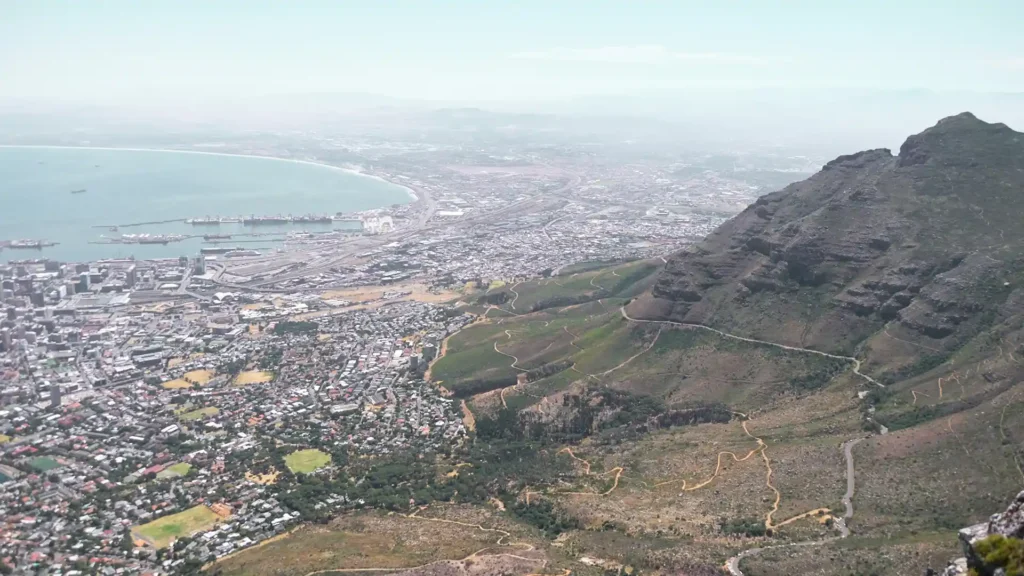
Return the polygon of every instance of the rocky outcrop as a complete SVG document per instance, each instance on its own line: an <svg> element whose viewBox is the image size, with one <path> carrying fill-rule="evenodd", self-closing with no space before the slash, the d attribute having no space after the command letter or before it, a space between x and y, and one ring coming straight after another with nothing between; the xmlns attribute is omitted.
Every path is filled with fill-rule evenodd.
<svg viewBox="0 0 1024 576"><path fill-rule="evenodd" d="M812 177L765 196L719 228L696 247L671 257L649 295L630 311L659 310L657 319L702 323L776 341L791 339L794 314L809 325L802 344L825 349L851 349L855 337L833 335L853 325L862 334L896 321L932 349L952 348L979 329L980 318L1003 305L1008 293L999 287L1013 271L1002 256L1024 248L1024 145L1024 136L1000 124L988 124L966 113L940 121L937 125L906 140L897 158L884 148L838 157Z"/></svg>
<svg viewBox="0 0 1024 576"><path fill-rule="evenodd" d="M989 564L978 551L978 543L987 538L994 535L1020 539L1024 538L1024 491L1021 491L1004 512L995 514L986 522L981 523L959 530L958 537L964 553L964 557L952 560L941 574L943 576L956 576L967 575L971 569L981 576L994 576L1005 573L1006 566L994 566ZM1017 566L1017 570L1024 569L1024 566ZM934 575L934 571L928 570Z"/></svg>

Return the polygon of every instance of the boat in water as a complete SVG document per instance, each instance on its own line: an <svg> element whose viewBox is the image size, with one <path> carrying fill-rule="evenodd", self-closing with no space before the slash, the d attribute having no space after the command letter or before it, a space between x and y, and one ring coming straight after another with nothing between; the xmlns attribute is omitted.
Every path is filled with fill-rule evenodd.
<svg viewBox="0 0 1024 576"><path fill-rule="evenodd" d="M195 218L187 219L185 222L192 225L220 225L222 221L220 218L213 218L208 216L201 218Z"/></svg>
<svg viewBox="0 0 1024 576"><path fill-rule="evenodd" d="M73 194L81 194L87 192L87 189L77 189L75 190L71 190L70 193Z"/></svg>
<svg viewBox="0 0 1024 576"><path fill-rule="evenodd" d="M252 225L266 225L285 224L293 221L292 217L278 216L252 216L242 220L243 225L251 226Z"/></svg>
<svg viewBox="0 0 1024 576"><path fill-rule="evenodd" d="M31 249L40 250L45 247L54 246L58 244L55 242L47 242L43 240L37 240L22 239L18 240L13 240L6 242L0 242L0 247L5 247L11 249Z"/></svg>

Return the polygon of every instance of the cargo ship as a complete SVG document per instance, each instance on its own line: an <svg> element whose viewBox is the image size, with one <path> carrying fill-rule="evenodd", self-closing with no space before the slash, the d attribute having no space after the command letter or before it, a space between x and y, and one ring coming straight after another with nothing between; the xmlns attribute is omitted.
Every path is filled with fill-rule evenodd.
<svg viewBox="0 0 1024 576"><path fill-rule="evenodd" d="M289 223L292 221L292 217L276 216L271 217L265 216L256 217L255 215L242 220L243 225L268 225Z"/></svg>
<svg viewBox="0 0 1024 576"><path fill-rule="evenodd" d="M221 225L221 219L219 218L203 217L205 218L197 218L187 219L186 223L193 225Z"/></svg>
<svg viewBox="0 0 1024 576"><path fill-rule="evenodd" d="M300 223L332 223L334 219L330 216L308 215L310 216L302 216L294 218L291 222Z"/></svg>
<svg viewBox="0 0 1024 576"><path fill-rule="evenodd" d="M0 243L0 246L6 247L12 249L35 249L40 250L45 247L54 246L58 243L52 242L46 242L42 240L14 240L4 243Z"/></svg>
<svg viewBox="0 0 1024 576"><path fill-rule="evenodd" d="M103 235L101 238L105 238L105 243L136 244L156 244L165 245L172 242L178 242L187 238L186 236L173 234L165 235L135 234L124 234L119 237L106 239Z"/></svg>
<svg viewBox="0 0 1024 576"><path fill-rule="evenodd" d="M81 194L87 192L87 189L77 189L75 190L71 190L70 193L73 194Z"/></svg>
<svg viewBox="0 0 1024 576"><path fill-rule="evenodd" d="M232 236L229 234L207 234L203 236L203 239L207 241L212 240L231 239Z"/></svg>
<svg viewBox="0 0 1024 576"><path fill-rule="evenodd" d="M239 249L235 249L224 253L224 257L228 258L239 257L259 256L262 254L255 250Z"/></svg>
<svg viewBox="0 0 1024 576"><path fill-rule="evenodd" d="M224 254L233 251L242 250L238 247L200 247L200 253L206 255L213 255Z"/></svg>

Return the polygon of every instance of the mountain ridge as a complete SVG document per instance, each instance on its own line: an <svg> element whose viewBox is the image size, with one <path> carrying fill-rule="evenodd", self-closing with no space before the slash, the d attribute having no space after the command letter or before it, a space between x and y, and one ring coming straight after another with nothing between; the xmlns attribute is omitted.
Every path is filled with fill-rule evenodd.
<svg viewBox="0 0 1024 576"><path fill-rule="evenodd" d="M1011 296L998 290L997 281L1010 282L1001 261L1008 254L1018 257L1022 236L1012 225L1024 215L1014 203L1024 189L1024 136L1001 124L987 124L967 112L946 119L905 141L898 156L883 148L836 157L812 177L765 196L708 236L700 245L670 257L649 295L631 304L630 313L636 317L703 323L833 351L852 352L856 343L891 321L928 341L967 337L974 332L969 317ZM800 316L804 327L799 336L777 320ZM753 314L729 313L730 307L766 312L767 324Z"/></svg>

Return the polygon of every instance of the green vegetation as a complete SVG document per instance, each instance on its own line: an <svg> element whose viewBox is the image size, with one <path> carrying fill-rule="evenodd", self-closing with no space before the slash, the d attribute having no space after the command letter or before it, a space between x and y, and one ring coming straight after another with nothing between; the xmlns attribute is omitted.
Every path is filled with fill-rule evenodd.
<svg viewBox="0 0 1024 576"><path fill-rule="evenodd" d="M351 502L363 501L362 506L395 511L408 511L411 500L417 505L439 502L484 504L493 496L506 500L514 499L526 486L538 486L550 481L553 475L571 473L571 460L556 455L556 450L543 450L548 445L537 441L523 440L504 441L492 438L463 447L454 458L462 464L453 477L447 474L450 468L438 469L436 455L400 454L384 460L368 459L350 460L343 472L312 476L296 476L290 473L280 475L275 484L269 486L286 505L298 511L305 520L326 521L336 514L317 504L332 494L346 494ZM252 459L252 454L239 454L237 458Z"/></svg>
<svg viewBox="0 0 1024 576"><path fill-rule="evenodd" d="M331 456L317 449L307 449L294 452L285 457L285 465L294 473L301 473L308 474L330 463L331 461Z"/></svg>
<svg viewBox="0 0 1024 576"><path fill-rule="evenodd" d="M546 500L539 500L530 504L515 500L506 503L506 509L517 518L542 530L548 538L554 538L563 532L582 527L578 520L558 512L552 503Z"/></svg>
<svg viewBox="0 0 1024 576"><path fill-rule="evenodd" d="M50 457L43 456L35 458L30 461L30 466L40 471L45 472L55 469L62 465L56 460Z"/></svg>
<svg viewBox="0 0 1024 576"><path fill-rule="evenodd" d="M474 376L489 369L500 369L512 377L514 385L515 371L508 366L513 360L493 350L493 342L485 342L478 346L458 351L449 350L447 354L436 362L431 369L432 379L445 381L452 384L458 380Z"/></svg>
<svg viewBox="0 0 1024 576"><path fill-rule="evenodd" d="M279 366L284 354L283 350L277 347L266 350L260 358L258 364L259 369L265 371L273 371Z"/></svg>
<svg viewBox="0 0 1024 576"><path fill-rule="evenodd" d="M724 520L721 523L721 529L722 533L727 535L757 537L765 536L767 532L763 519L759 518L740 518L742 519Z"/></svg>
<svg viewBox="0 0 1024 576"><path fill-rule="evenodd" d="M986 572L979 572L977 568L970 568L970 576L980 576L994 573L997 569L1002 568L1007 576L1024 576L1024 540L994 534L974 544L975 551L984 560Z"/></svg>
<svg viewBox="0 0 1024 576"><path fill-rule="evenodd" d="M143 525L135 527L132 531L134 536L143 540L156 548L164 548L177 538L186 537L213 527L220 517L205 505L199 505L181 512L163 517Z"/></svg>
<svg viewBox="0 0 1024 576"><path fill-rule="evenodd" d="M512 373L507 375L491 378L474 378L462 380L452 383L449 387L456 398L467 398L482 393L516 385L519 380L519 375ZM533 382L559 373L568 369L572 366L572 362L565 360L544 365L520 374L525 374L526 382Z"/></svg>
<svg viewBox="0 0 1024 576"><path fill-rule="evenodd" d="M797 376L790 380L790 384L795 388L805 391L813 391L822 388L837 375L849 369L849 362L837 359L827 359L822 362L822 366L818 367L811 372Z"/></svg>
<svg viewBox="0 0 1024 576"><path fill-rule="evenodd" d="M167 471L182 475L183 476L188 474L192 467L191 463L182 462L169 466L164 470Z"/></svg>
<svg viewBox="0 0 1024 576"><path fill-rule="evenodd" d="M292 333L296 334L311 333L318 332L319 326L316 322L304 321L282 321L275 324L274 333L280 335Z"/></svg>
<svg viewBox="0 0 1024 576"><path fill-rule="evenodd" d="M179 419L183 421L191 421L200 420L219 413L219 408L210 406L185 412L179 414Z"/></svg>
<svg viewBox="0 0 1024 576"><path fill-rule="evenodd" d="M911 364L885 374L881 376L881 381L886 384L892 384L927 372L941 365L948 359L949 355L944 353L942 354L924 354Z"/></svg>

